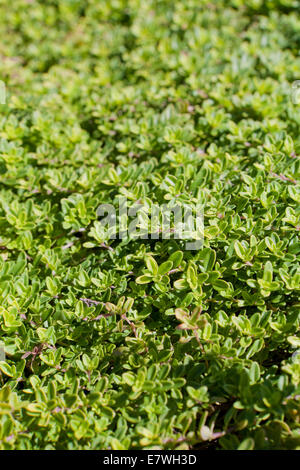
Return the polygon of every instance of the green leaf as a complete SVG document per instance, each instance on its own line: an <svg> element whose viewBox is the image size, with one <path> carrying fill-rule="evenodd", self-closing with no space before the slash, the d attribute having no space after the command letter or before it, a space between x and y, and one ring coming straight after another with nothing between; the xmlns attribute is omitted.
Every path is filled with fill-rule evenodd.
<svg viewBox="0 0 300 470"><path fill-rule="evenodd" d="M181 263L183 259L183 252L181 251L177 251L170 255L169 260L170 261L173 263L172 266L173 268L177 268Z"/></svg>
<svg viewBox="0 0 300 470"><path fill-rule="evenodd" d="M14 377L15 373L15 368L12 366L8 364L4 361L0 361L0 368L1 372L2 372L6 375L10 377Z"/></svg>
<svg viewBox="0 0 300 470"><path fill-rule="evenodd" d="M147 274L140 276L137 278L136 279L136 283L139 284L146 284L151 282L152 280L152 276Z"/></svg>
<svg viewBox="0 0 300 470"><path fill-rule="evenodd" d="M234 247L235 251L238 257L244 261L246 259L246 255L247 251L246 250L242 244L242 243L237 240L236 242L235 240Z"/></svg>
<svg viewBox="0 0 300 470"><path fill-rule="evenodd" d="M158 273L159 275L163 275L169 272L173 266L173 262L171 261L167 261L163 263L159 266Z"/></svg>
<svg viewBox="0 0 300 470"><path fill-rule="evenodd" d="M187 281L191 289L193 290L197 289L198 283L196 266L192 263L190 263L187 269Z"/></svg>
<svg viewBox="0 0 300 470"><path fill-rule="evenodd" d="M253 450L255 446L255 442L253 438L245 438L238 447L237 450Z"/></svg>
<svg viewBox="0 0 300 470"><path fill-rule="evenodd" d="M151 255L147 255L145 259L145 261L147 268L152 275L155 276L158 274L158 265L156 261Z"/></svg>

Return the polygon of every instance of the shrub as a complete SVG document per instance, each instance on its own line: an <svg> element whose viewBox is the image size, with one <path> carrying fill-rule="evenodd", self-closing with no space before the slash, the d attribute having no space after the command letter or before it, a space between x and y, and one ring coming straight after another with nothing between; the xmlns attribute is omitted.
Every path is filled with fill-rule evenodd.
<svg viewBox="0 0 300 470"><path fill-rule="evenodd" d="M299 0L257 0L205 1L71 0L16 1L0 5L2 80L6 85L7 105L1 105L0 136L0 336L6 355L0 363L1 377L0 406L1 416L0 445L2 449L300 449L299 419L299 224L299 133L300 103L292 84L299 76ZM201 248L189 251L180 239L112 239L102 226L96 210L100 204L117 205L124 196L132 207L139 201L146 206L176 201L180 205L201 203L204 213L204 240Z"/></svg>

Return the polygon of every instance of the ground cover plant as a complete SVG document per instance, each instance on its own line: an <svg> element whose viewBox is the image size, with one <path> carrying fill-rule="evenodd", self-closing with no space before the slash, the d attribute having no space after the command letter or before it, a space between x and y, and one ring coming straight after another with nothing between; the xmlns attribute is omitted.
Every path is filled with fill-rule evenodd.
<svg viewBox="0 0 300 470"><path fill-rule="evenodd" d="M5 355L0 363L0 449L300 449L299 406L300 355L299 322L299 209L300 95L294 81L300 78L300 2L295 0L217 0L155 0L81 0L0 1L1 79L6 85L6 104L0 105L0 336ZM139 200L145 205L176 200L179 205L200 203L204 209L204 238L202 248L188 251L181 239L112 239L102 227L97 212L99 204L116 204L125 196L133 206Z"/></svg>

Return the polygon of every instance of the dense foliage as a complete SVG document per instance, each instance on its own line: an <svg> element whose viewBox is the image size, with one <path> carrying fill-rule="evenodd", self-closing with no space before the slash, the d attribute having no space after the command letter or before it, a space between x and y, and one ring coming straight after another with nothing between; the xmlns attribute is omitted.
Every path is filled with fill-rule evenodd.
<svg viewBox="0 0 300 470"><path fill-rule="evenodd" d="M295 0L182 0L39 0L5 0L0 3L1 77L7 87L7 103L0 108L0 333L6 356L0 364L0 445L2 449L291 449L300 448L299 390L300 374L299 303L299 205L300 99L291 99L292 82L300 76L300 2ZM121 195L133 203L161 203L175 199L181 204L200 202L204 207L204 245L199 251L186 250L181 240L113 240L101 229L96 210L100 203L116 204Z"/></svg>

